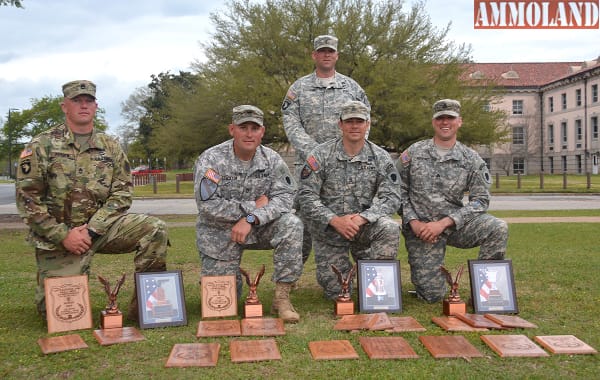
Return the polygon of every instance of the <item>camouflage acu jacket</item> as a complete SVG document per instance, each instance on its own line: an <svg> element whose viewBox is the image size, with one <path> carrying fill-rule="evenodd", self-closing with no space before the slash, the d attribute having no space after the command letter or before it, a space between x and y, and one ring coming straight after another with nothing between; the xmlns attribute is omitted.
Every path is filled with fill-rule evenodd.
<svg viewBox="0 0 600 380"><path fill-rule="evenodd" d="M101 235L105 233L113 221L129 209L132 199L132 187L129 163L117 140L107 134L94 130L86 146L79 146L69 128L64 123L34 137L26 146L19 159L16 187L16 204L23 221L30 227L30 240L37 248L49 250L54 249L64 240L70 228L88 223L90 228Z"/></svg>

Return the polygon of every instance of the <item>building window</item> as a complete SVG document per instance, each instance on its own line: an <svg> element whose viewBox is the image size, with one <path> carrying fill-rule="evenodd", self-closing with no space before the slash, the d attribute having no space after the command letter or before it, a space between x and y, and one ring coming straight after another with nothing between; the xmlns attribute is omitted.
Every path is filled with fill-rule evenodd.
<svg viewBox="0 0 600 380"><path fill-rule="evenodd" d="M515 115L522 115L523 113L523 100L513 100L512 105L512 114Z"/></svg>
<svg viewBox="0 0 600 380"><path fill-rule="evenodd" d="M549 170L550 174L554 174L554 162L553 157L549 157Z"/></svg>
<svg viewBox="0 0 600 380"><path fill-rule="evenodd" d="M567 148L568 137L567 130L567 123L565 122L561 122L561 138L562 148L565 149Z"/></svg>
<svg viewBox="0 0 600 380"><path fill-rule="evenodd" d="M551 125L548 125L548 144L550 149L553 149L554 143L554 128L553 124L549 124Z"/></svg>
<svg viewBox="0 0 600 380"><path fill-rule="evenodd" d="M549 108L549 112L553 112L554 110L554 106L553 97L549 97L548 100Z"/></svg>
<svg viewBox="0 0 600 380"><path fill-rule="evenodd" d="M599 131L598 122L598 118L597 116L593 116L592 118L591 116L591 135L593 140L598 140Z"/></svg>
<svg viewBox="0 0 600 380"><path fill-rule="evenodd" d="M581 174L582 172L582 155L577 155L576 158L577 169L577 173Z"/></svg>
<svg viewBox="0 0 600 380"><path fill-rule="evenodd" d="M592 102L598 102L598 86L599 85L595 84L591 86L591 94Z"/></svg>
<svg viewBox="0 0 600 380"><path fill-rule="evenodd" d="M513 144L516 145L522 145L525 143L524 128L525 127L519 126L515 126L517 127L513 127Z"/></svg>
<svg viewBox="0 0 600 380"><path fill-rule="evenodd" d="M522 158L513 158L513 174L524 174L524 159Z"/></svg>
<svg viewBox="0 0 600 380"><path fill-rule="evenodd" d="M578 120L575 120L575 136L577 144L577 148L581 148L581 143L583 139L583 132L582 123L580 119L576 119Z"/></svg>
<svg viewBox="0 0 600 380"><path fill-rule="evenodd" d="M561 106L564 111L567 107L567 97L566 93L562 93L561 96Z"/></svg>
<svg viewBox="0 0 600 380"><path fill-rule="evenodd" d="M582 102L582 94L581 89L576 89L575 95L576 97L576 106L581 106Z"/></svg>
<svg viewBox="0 0 600 380"><path fill-rule="evenodd" d="M565 172L567 171L567 157L565 156L561 156L562 166L562 171Z"/></svg>

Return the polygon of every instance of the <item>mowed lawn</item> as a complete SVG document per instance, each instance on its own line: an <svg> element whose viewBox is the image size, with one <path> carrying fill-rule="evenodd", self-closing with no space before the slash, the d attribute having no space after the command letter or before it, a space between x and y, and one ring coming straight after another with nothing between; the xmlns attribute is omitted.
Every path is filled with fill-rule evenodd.
<svg viewBox="0 0 600 380"><path fill-rule="evenodd" d="M483 334L521 334L533 339L537 335L574 335L596 349L600 350L600 241L597 223L552 223L547 224L511 224L507 259L512 259L520 316L537 325L538 329L520 329L482 333L447 333L431 322L431 318L442 314L442 304L425 304L408 295L411 285L406 251L402 245L398 257L400 261L403 305L401 316L412 316L426 328L427 332L390 333L365 331L357 333L334 331L333 304L323 298L315 279L315 268L312 256L306 267L299 288L293 293L292 300L301 317L300 323L286 326L286 335L274 338L281 353L282 360L251 363L232 363L229 350L231 341L258 339L263 337L242 337L196 338L196 331L200 317L199 262L193 227L171 228L168 270L182 270L188 321L187 326L140 330L146 339L140 342L100 347L90 329L71 332L80 335L89 347L85 349L44 355L37 343L37 339L69 333L48 334L45 322L37 316L33 303L35 280L35 258L32 250L24 241L25 231L1 230L0 273L0 354L1 358L0 378L63 379L161 378L274 379L338 379L361 378L369 379L430 378L470 379L481 378L510 379L524 378L545 379L579 378L584 379L599 378L600 355L553 355L542 358L502 358L490 349L479 337ZM129 276L119 295L120 308L125 311L133 290L133 255L98 255L94 258L89 285L95 327L99 322L99 314L106 304L106 295L96 276L101 275L114 281L125 271ZM210 368L164 368L174 343L218 342L221 346L217 366ZM419 340L419 335L462 335L483 354L484 358L434 359ZM416 359L388 360L370 360L359 344L360 336L402 336L420 356ZM241 265L254 274L263 263L267 268L258 293L268 317L273 293L273 285L269 280L273 270L270 251L247 251ZM308 345L310 341L347 339L359 355L359 360L312 360ZM452 269L477 257L477 250L449 249L445 264ZM464 299L470 297L469 275L462 277L460 292Z"/></svg>

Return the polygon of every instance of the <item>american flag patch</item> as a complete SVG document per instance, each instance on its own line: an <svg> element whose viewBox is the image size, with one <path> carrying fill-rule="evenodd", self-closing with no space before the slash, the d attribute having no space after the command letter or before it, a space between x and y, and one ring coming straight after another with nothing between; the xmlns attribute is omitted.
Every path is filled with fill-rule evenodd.
<svg viewBox="0 0 600 380"><path fill-rule="evenodd" d="M401 153L400 158L402 163L405 164L409 163L411 159L409 155L408 150L406 150Z"/></svg>
<svg viewBox="0 0 600 380"><path fill-rule="evenodd" d="M32 155L32 149L28 147L21 152L20 157L20 158L24 158Z"/></svg>
<svg viewBox="0 0 600 380"><path fill-rule="evenodd" d="M313 171L315 171L319 170L320 166L315 157L311 155L311 156L307 158L307 162L310 167Z"/></svg>
<svg viewBox="0 0 600 380"><path fill-rule="evenodd" d="M287 98L291 100L294 100L296 98L296 94L293 91L289 90L286 95Z"/></svg>
<svg viewBox="0 0 600 380"><path fill-rule="evenodd" d="M209 168L204 175L205 178L207 178L216 184L218 184L219 183L221 178L219 174L214 170L211 168Z"/></svg>

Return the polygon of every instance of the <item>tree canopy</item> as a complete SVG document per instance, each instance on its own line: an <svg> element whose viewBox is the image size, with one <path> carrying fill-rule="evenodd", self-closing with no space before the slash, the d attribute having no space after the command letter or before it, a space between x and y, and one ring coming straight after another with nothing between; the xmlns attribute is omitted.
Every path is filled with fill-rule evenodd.
<svg viewBox="0 0 600 380"><path fill-rule="evenodd" d="M336 70L355 79L365 90L372 106L372 126L369 139L391 151L399 151L416 141L432 135L431 105L440 98L454 98L462 101L464 123L459 137L466 145L489 144L502 138L503 113L486 110L494 99L491 87L467 85L461 78L470 59L470 48L447 40L449 25L441 29L432 25L420 2L405 10L401 0L269 0L258 2L247 0L231 0L226 11L211 14L214 31L209 41L202 45L207 59L194 62L193 73L154 76L146 103L146 114L139 119L138 138L148 150L181 163L192 160L205 149L228 138L226 126L231 121L231 109L238 104L254 104L265 112L266 133L263 142L277 147L288 143L283 128L280 107L288 87L297 79L314 70L310 55L315 37L322 34L332 34L339 38L339 58Z"/></svg>

